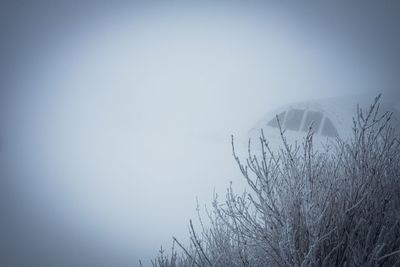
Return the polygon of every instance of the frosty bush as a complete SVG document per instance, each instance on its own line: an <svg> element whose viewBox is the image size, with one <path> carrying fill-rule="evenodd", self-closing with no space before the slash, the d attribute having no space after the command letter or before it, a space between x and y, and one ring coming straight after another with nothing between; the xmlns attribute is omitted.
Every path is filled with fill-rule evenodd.
<svg viewBox="0 0 400 267"><path fill-rule="evenodd" d="M157 258L152 262L154 266L400 266L400 143L397 135L390 125L390 114L379 112L379 96L368 111L364 111L359 108L354 121L352 137L345 141L338 138L328 151L314 150L312 130L307 134L302 145L291 145L286 141L284 133L281 128L282 148L278 151L271 151L263 133L259 141L262 153L258 155L253 154L249 144L248 157L244 162L236 155L232 138L233 153L241 172L249 185L250 191L237 195L230 186L222 203L215 194L212 209L208 214L209 223L206 228L200 219L201 231L196 232L190 220L190 247L185 247L174 238L174 247L179 247L179 255L174 248L168 257L162 250Z"/></svg>

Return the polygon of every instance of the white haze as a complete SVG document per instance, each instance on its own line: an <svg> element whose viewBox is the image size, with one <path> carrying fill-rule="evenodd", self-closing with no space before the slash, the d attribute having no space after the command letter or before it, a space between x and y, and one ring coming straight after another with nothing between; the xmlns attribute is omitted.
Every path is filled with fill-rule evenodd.
<svg viewBox="0 0 400 267"><path fill-rule="evenodd" d="M266 112L288 102L373 91L388 85L387 73L376 72L377 66L351 45L338 41L310 22L299 23L299 18L283 8L233 5L198 6L192 5L171 5L144 6L139 9L115 10L62 33L35 57L20 76L19 87L24 89L9 95L8 121L3 134L5 152L10 172L20 179L12 182L19 185L29 209L34 211L30 218L33 224L48 225L40 231L62 231L75 233L86 240L96 240L99 247L110 248L135 261L140 258L146 261L157 253L159 246L170 247L172 234L185 242L188 219L195 217L196 195L201 204L211 204L213 189L222 194L230 181L241 186L240 174L231 155L230 134L238 135L238 146L246 145L240 137L245 137L248 129Z"/></svg>

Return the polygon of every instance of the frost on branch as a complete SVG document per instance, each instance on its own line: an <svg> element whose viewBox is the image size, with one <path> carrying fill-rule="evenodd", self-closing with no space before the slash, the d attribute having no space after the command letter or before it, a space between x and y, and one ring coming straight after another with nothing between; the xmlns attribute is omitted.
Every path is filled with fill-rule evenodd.
<svg viewBox="0 0 400 267"><path fill-rule="evenodd" d="M379 111L379 95L367 111L359 109L353 121L352 137L348 140L336 139L329 151L314 150L312 129L308 132L301 145L288 144L284 132L280 126L282 145L280 151L271 151L263 132L258 141L261 148L261 154L253 154L249 146L247 159L242 159L237 156L232 136L233 155L242 174L249 186L249 191L239 194L235 193L232 187L228 188L225 199L221 201L215 193L211 211L207 211L208 217L207 226L199 219L200 230L196 231L190 220L190 246L185 247L174 238L174 247L179 247L179 255L174 249L170 258L162 253L152 262L154 266L400 266L400 149L399 136L390 125L390 114Z"/></svg>

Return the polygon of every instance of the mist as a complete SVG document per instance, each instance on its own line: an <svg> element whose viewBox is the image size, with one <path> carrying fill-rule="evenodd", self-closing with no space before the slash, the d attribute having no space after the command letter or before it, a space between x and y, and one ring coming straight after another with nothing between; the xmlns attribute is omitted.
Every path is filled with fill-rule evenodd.
<svg viewBox="0 0 400 267"><path fill-rule="evenodd" d="M1 210L2 258L9 266L85 266L135 266L140 258L146 265L161 246L169 249L172 235L185 242L189 218L196 218L196 197L201 205L210 204L214 191L222 195L230 182L241 186L241 175L233 159L230 144L231 133L237 137L238 145L246 145L247 132L266 112L290 102L321 98L363 94L375 95L381 93L395 101L399 100L400 36L399 19L400 4L391 1L335 3L303 2L248 2L208 1L133 3L70 3L65 1L57 5L45 2L25 4L11 2L3 4L1 19L2 47L0 107Z"/></svg>

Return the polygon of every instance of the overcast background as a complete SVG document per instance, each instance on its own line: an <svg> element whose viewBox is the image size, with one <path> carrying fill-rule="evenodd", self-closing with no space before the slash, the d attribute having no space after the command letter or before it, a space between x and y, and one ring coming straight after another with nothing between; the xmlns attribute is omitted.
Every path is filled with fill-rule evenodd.
<svg viewBox="0 0 400 267"><path fill-rule="evenodd" d="M240 174L233 161L230 148L230 133L240 140L260 117L271 110L289 102L347 95L384 93L384 97L399 100L400 60L400 5L398 1L259 1L172 1L141 3L74 1L2 1L0 8L0 213L0 266L136 266L140 257L147 265L162 244L168 251L173 234L185 243L188 220L195 217L196 195L202 205L211 203L213 190L222 194L231 181L241 189Z"/></svg>

